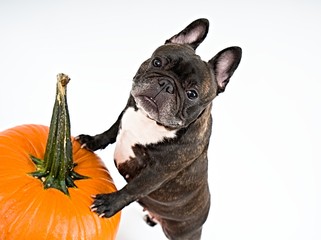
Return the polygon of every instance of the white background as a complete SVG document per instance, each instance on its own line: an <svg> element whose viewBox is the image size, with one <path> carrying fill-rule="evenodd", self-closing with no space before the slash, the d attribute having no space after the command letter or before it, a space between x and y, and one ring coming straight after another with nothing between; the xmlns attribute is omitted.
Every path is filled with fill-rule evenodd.
<svg viewBox="0 0 321 240"><path fill-rule="evenodd" d="M26 123L49 124L55 94L56 74L62 72L68 74L72 80L69 85L68 96L73 136L82 133L95 134L104 131L114 122L124 106L128 97L132 78L141 62L149 57L155 48L197 18L206 17L211 23L208 37L196 51L203 59L208 60L223 48L235 45L243 47L243 58L239 67L229 84L226 91L215 100L213 108L214 125L209 154L209 179L212 196L212 206L208 220L204 226L203 239L228 240L243 239L252 240L317 240L321 239L321 155L320 151L321 121L321 47L320 25L321 21L321 2L316 0L222 1L209 0L157 1L59 1L32 1L0 0L0 130ZM142 220L143 214L140 205L133 203L124 210L118 240L165 239L159 226L150 229ZM115 170L113 162L113 145L106 150L98 152L110 170L119 188L125 183Z"/></svg>

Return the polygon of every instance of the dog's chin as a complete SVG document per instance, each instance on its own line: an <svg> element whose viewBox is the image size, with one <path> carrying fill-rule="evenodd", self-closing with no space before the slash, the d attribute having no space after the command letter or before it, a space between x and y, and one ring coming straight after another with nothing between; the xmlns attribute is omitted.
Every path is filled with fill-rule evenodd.
<svg viewBox="0 0 321 240"><path fill-rule="evenodd" d="M137 107L143 111L146 115L149 118L154 121L159 125L161 125L167 128L174 129L180 128L184 125L182 121L170 121L167 119L165 120L161 115L159 111L159 108L156 102L153 98L143 95L138 96L134 97L137 104Z"/></svg>
<svg viewBox="0 0 321 240"><path fill-rule="evenodd" d="M159 114L158 106L157 105L154 99L151 98L147 96L142 95L138 95L140 96L135 97L135 100L139 109L143 110L148 117L155 121L157 121Z"/></svg>

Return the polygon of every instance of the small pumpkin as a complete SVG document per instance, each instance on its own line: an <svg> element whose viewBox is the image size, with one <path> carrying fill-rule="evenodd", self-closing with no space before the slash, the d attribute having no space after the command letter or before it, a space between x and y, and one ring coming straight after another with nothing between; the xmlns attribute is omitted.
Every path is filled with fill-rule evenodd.
<svg viewBox="0 0 321 240"><path fill-rule="evenodd" d="M108 171L99 157L93 153L81 148L80 144L70 136L70 124L66 96L66 86L69 81L69 77L63 74L58 74L57 91L50 128L40 125L23 125L0 132L0 239L16 240L23 239L60 239L84 239L88 240L95 239L115 239L120 219L120 212L111 218L101 218L96 214L90 211L92 200L91 196L102 192L107 193L117 191Z"/></svg>

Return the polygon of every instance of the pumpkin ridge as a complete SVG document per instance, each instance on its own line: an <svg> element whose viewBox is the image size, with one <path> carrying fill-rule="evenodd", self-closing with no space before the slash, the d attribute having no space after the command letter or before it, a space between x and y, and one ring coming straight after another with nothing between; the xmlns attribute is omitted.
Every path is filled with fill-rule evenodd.
<svg viewBox="0 0 321 240"><path fill-rule="evenodd" d="M8 134L3 136L0 135L0 137L8 138L4 141L11 143L14 147L14 151L17 152L17 151L25 153L25 150L27 146L31 149L35 150L35 155L39 158L41 158L41 152L44 148L35 145L34 141L30 139L30 133L32 133L31 136L36 135L39 139L39 134L43 135L42 134L44 130L42 129L38 131L36 134L34 129L33 129L27 133L23 131L26 131L29 127L27 126L29 126L33 128L37 125L31 124L27 125L20 125L15 127L15 131L9 129L2 132ZM49 128L42 125L38 126L45 128ZM15 139L19 138L19 141L13 141ZM18 146L16 143L18 142ZM19 149L16 148L19 147ZM38 149L41 148L43 149ZM39 152L37 151L40 150Z"/></svg>
<svg viewBox="0 0 321 240"><path fill-rule="evenodd" d="M4 221L9 221L5 219L11 219L13 216L13 221L10 221L10 222L6 227L8 233L14 233L15 231L14 227L16 227L18 221L19 224L22 215L18 215L15 210L17 207L15 203L19 203L24 202L24 195L26 194L21 194L21 192L24 192L26 188L25 184L24 186L20 186L19 188L15 189L15 191L8 193L6 197L4 197L0 203L2 205L2 209L0 211L0 219L4 218L3 222ZM4 201L6 205L3 208L3 203ZM0 232L4 230L0 228Z"/></svg>
<svg viewBox="0 0 321 240"><path fill-rule="evenodd" d="M15 188L13 190L9 192L4 192L7 194L3 196L2 197L0 200L0 205L3 202L7 202L8 200L13 199L13 196L25 189L27 185L31 184L33 182L28 182L23 185L17 186L19 187L15 186ZM13 179L21 178L21 176L18 176ZM0 214L2 210L3 212L3 206L0 210ZM0 215L1 217L1 213Z"/></svg>
<svg viewBox="0 0 321 240"><path fill-rule="evenodd" d="M32 198L32 202L28 202L27 208L23 209L25 210L23 214L20 215L15 219L18 220L11 223L12 230L10 231L14 232L18 231L16 229L24 230L24 234L23 232L16 233L20 236L30 236L32 230L34 230L33 224L34 220L36 217L39 210L39 206L41 202L37 196L38 195L40 195L41 194L37 194L37 195L29 196L28 200ZM24 196L22 205L26 207L26 201L25 197L29 195L28 194L27 192ZM29 224L29 228L23 227L22 227L27 220Z"/></svg>
<svg viewBox="0 0 321 240"><path fill-rule="evenodd" d="M84 236L86 235L85 233L86 225L84 223L84 217L86 217L89 215L84 216L84 215L79 213L77 210L76 206L74 204L73 206L73 211L75 215L75 217L77 220L78 228L80 231L80 236ZM81 205L79 204L81 203L77 202L77 206ZM85 207L89 206L87 205L89 204L85 204ZM76 193L79 194L79 191ZM82 197L81 199L83 200Z"/></svg>
<svg viewBox="0 0 321 240"><path fill-rule="evenodd" d="M21 138L23 138L25 142L26 142L29 144L29 148L35 151L34 156L40 159L43 157L43 152L45 148L45 145L38 146L39 142L37 145L36 142L32 139L30 139L30 132L28 135L24 132L19 131L21 132L19 132ZM39 139L39 134L43 135L44 139L46 139L46 129L48 129L48 127L41 125L40 125L42 129L41 128L41 132L39 129L33 129L37 126L32 124L30 125L32 130L33 131L31 131L33 135L37 135ZM23 128L27 125L22 125L21 128Z"/></svg>

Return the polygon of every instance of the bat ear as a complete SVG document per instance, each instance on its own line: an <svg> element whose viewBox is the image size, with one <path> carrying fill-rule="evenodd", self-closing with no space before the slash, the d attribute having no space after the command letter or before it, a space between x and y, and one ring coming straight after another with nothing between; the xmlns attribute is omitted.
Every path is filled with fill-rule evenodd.
<svg viewBox="0 0 321 240"><path fill-rule="evenodd" d="M165 44L170 43L183 44L187 44L189 45L195 50L199 45L205 38L208 32L209 25L209 21L203 18L201 19L196 20L190 24L184 29L180 32L172 37L170 39L166 40Z"/></svg>
<svg viewBox="0 0 321 240"><path fill-rule="evenodd" d="M230 47L221 51L209 61L210 66L213 68L215 76L218 86L218 93L223 92L224 92L225 88L234 72L237 68L240 62L242 55L242 49L239 47Z"/></svg>

